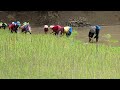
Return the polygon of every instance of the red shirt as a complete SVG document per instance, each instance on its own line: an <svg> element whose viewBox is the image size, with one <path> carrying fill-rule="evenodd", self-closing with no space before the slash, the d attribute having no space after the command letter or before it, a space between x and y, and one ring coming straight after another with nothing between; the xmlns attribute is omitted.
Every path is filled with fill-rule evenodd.
<svg viewBox="0 0 120 90"><path fill-rule="evenodd" d="M13 29L15 25L14 24L10 24L9 27L11 29Z"/></svg>
<svg viewBox="0 0 120 90"><path fill-rule="evenodd" d="M52 31L58 31L63 27L59 25L55 25L52 29L54 30Z"/></svg>

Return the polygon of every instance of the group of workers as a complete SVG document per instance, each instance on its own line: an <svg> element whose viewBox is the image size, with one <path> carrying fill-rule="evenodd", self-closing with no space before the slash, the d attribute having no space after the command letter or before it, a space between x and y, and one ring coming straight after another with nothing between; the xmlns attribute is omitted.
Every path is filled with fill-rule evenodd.
<svg viewBox="0 0 120 90"><path fill-rule="evenodd" d="M44 25L44 30L45 34L47 34L50 28L51 31L52 29L52 33L54 33L56 35L62 35L66 34L67 38L68 37L72 34L73 30L74 29L70 26L65 26L57 25L53 25L47 26L49 25ZM24 32L25 30L25 33L28 32L31 34L31 28L29 24L29 22L25 22L21 25L20 21L15 21L17 22L13 22L7 25L7 23L1 22L0 23L0 28L1 28L5 29L8 25L9 31L10 29L12 33L14 30L17 34L18 27L19 28L23 29L20 31ZM94 25L96 26L91 26L90 29L88 36L89 38L89 42L92 42L93 40L93 38L97 40L96 41L97 43L99 38L99 34L101 27L98 25Z"/></svg>
<svg viewBox="0 0 120 90"><path fill-rule="evenodd" d="M10 22L12 23L7 24L1 21L0 24L0 28L1 28L5 29L7 26L12 33L15 32L17 33L19 29L20 30L21 28L21 32L25 32L25 33L29 32L31 35L31 28L29 22L25 22L22 24L21 25L20 21Z"/></svg>
<svg viewBox="0 0 120 90"><path fill-rule="evenodd" d="M67 37L69 37L72 33L73 30L71 26L63 26L57 25L53 25L47 26L49 25L44 25L44 31L46 35L47 33L49 30L49 29L53 31L51 32L54 33L56 35L62 35L66 34Z"/></svg>
<svg viewBox="0 0 120 90"><path fill-rule="evenodd" d="M67 37L69 37L72 34L73 28L71 26L50 25L49 27L48 25L44 25L44 31L46 35L50 28L52 30L52 33L54 33L55 35L59 35L59 34L62 35L63 34L63 35L66 34ZM89 37L89 42L93 42L93 38L96 39L96 42L98 42L98 39L99 39L99 33L101 29L101 27L99 25L91 26L90 29L88 36ZM95 36L94 35L95 35ZM94 36L94 37L93 37Z"/></svg>

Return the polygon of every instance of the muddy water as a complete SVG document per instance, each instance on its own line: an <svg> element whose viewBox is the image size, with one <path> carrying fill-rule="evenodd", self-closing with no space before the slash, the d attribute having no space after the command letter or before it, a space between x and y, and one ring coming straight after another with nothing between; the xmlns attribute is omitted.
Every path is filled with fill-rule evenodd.
<svg viewBox="0 0 120 90"><path fill-rule="evenodd" d="M115 46L120 46L120 25L115 25L117 26L102 26L102 28L99 35L99 42L97 43L102 44L103 44ZM76 39L80 40L86 43L88 43L88 36L89 28L79 28L78 31L78 36L77 34ZM108 38L108 36L109 35L112 37Z"/></svg>
<svg viewBox="0 0 120 90"><path fill-rule="evenodd" d="M120 25L115 25L113 26L104 26L100 27L102 28L99 35L99 42L97 43L102 44L116 46L120 46ZM86 43L88 43L88 36L89 28L87 27L83 27L85 28L76 28L77 32L78 30L78 36L77 34L76 39L82 41ZM33 28L32 29L32 33L35 34L44 34L43 28L41 27L35 27ZM109 38L107 38L107 34L108 35L112 36ZM50 30L49 34L51 32Z"/></svg>

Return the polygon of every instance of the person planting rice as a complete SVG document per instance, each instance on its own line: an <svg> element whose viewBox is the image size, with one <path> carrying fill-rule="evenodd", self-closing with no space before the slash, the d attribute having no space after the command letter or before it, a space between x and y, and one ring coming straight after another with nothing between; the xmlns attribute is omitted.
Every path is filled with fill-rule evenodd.
<svg viewBox="0 0 120 90"><path fill-rule="evenodd" d="M72 33L72 27L68 26L65 26L64 29L64 35L66 32L66 36L69 37Z"/></svg>
<svg viewBox="0 0 120 90"><path fill-rule="evenodd" d="M50 28L51 29L53 30L52 34L53 33L56 35L62 35L64 31L64 27L59 25L51 25Z"/></svg>
<svg viewBox="0 0 120 90"><path fill-rule="evenodd" d="M8 25L9 30L11 30L13 28L14 22L13 22L9 24Z"/></svg>
<svg viewBox="0 0 120 90"><path fill-rule="evenodd" d="M9 30L11 30L11 33L16 32L17 33L18 32L18 28L19 26L14 22L11 23L13 24L9 24Z"/></svg>
<svg viewBox="0 0 120 90"><path fill-rule="evenodd" d="M25 35L28 31L31 35L31 27L29 23L24 24L26 25L21 26L21 30L22 28L21 32L25 32Z"/></svg>
<svg viewBox="0 0 120 90"><path fill-rule="evenodd" d="M48 25L44 25L44 31L46 35L48 31Z"/></svg>
<svg viewBox="0 0 120 90"><path fill-rule="evenodd" d="M5 29L6 29L7 25L6 23L2 23L2 28Z"/></svg>

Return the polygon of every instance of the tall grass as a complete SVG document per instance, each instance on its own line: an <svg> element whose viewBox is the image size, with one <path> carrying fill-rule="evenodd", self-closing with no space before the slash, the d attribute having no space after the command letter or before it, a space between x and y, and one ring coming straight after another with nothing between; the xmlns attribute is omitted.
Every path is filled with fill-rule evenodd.
<svg viewBox="0 0 120 90"><path fill-rule="evenodd" d="M22 33L16 34L14 33L12 34L6 30L7 31L1 30L0 33L0 78L4 78L13 79L13 78L17 79L22 78L20 79L28 78L26 79L33 78L37 78L44 79L42 78L49 79L69 79L90 78L94 78L92 79L99 78L120 78L120 61L119 63L120 57L120 47L116 47L108 46L97 44L86 44L80 41L74 39L74 35L77 34L74 30L72 36L68 38L66 37L56 37L52 35L48 34L47 35L39 34L31 34L33 35L27 34L20 34Z"/></svg>

